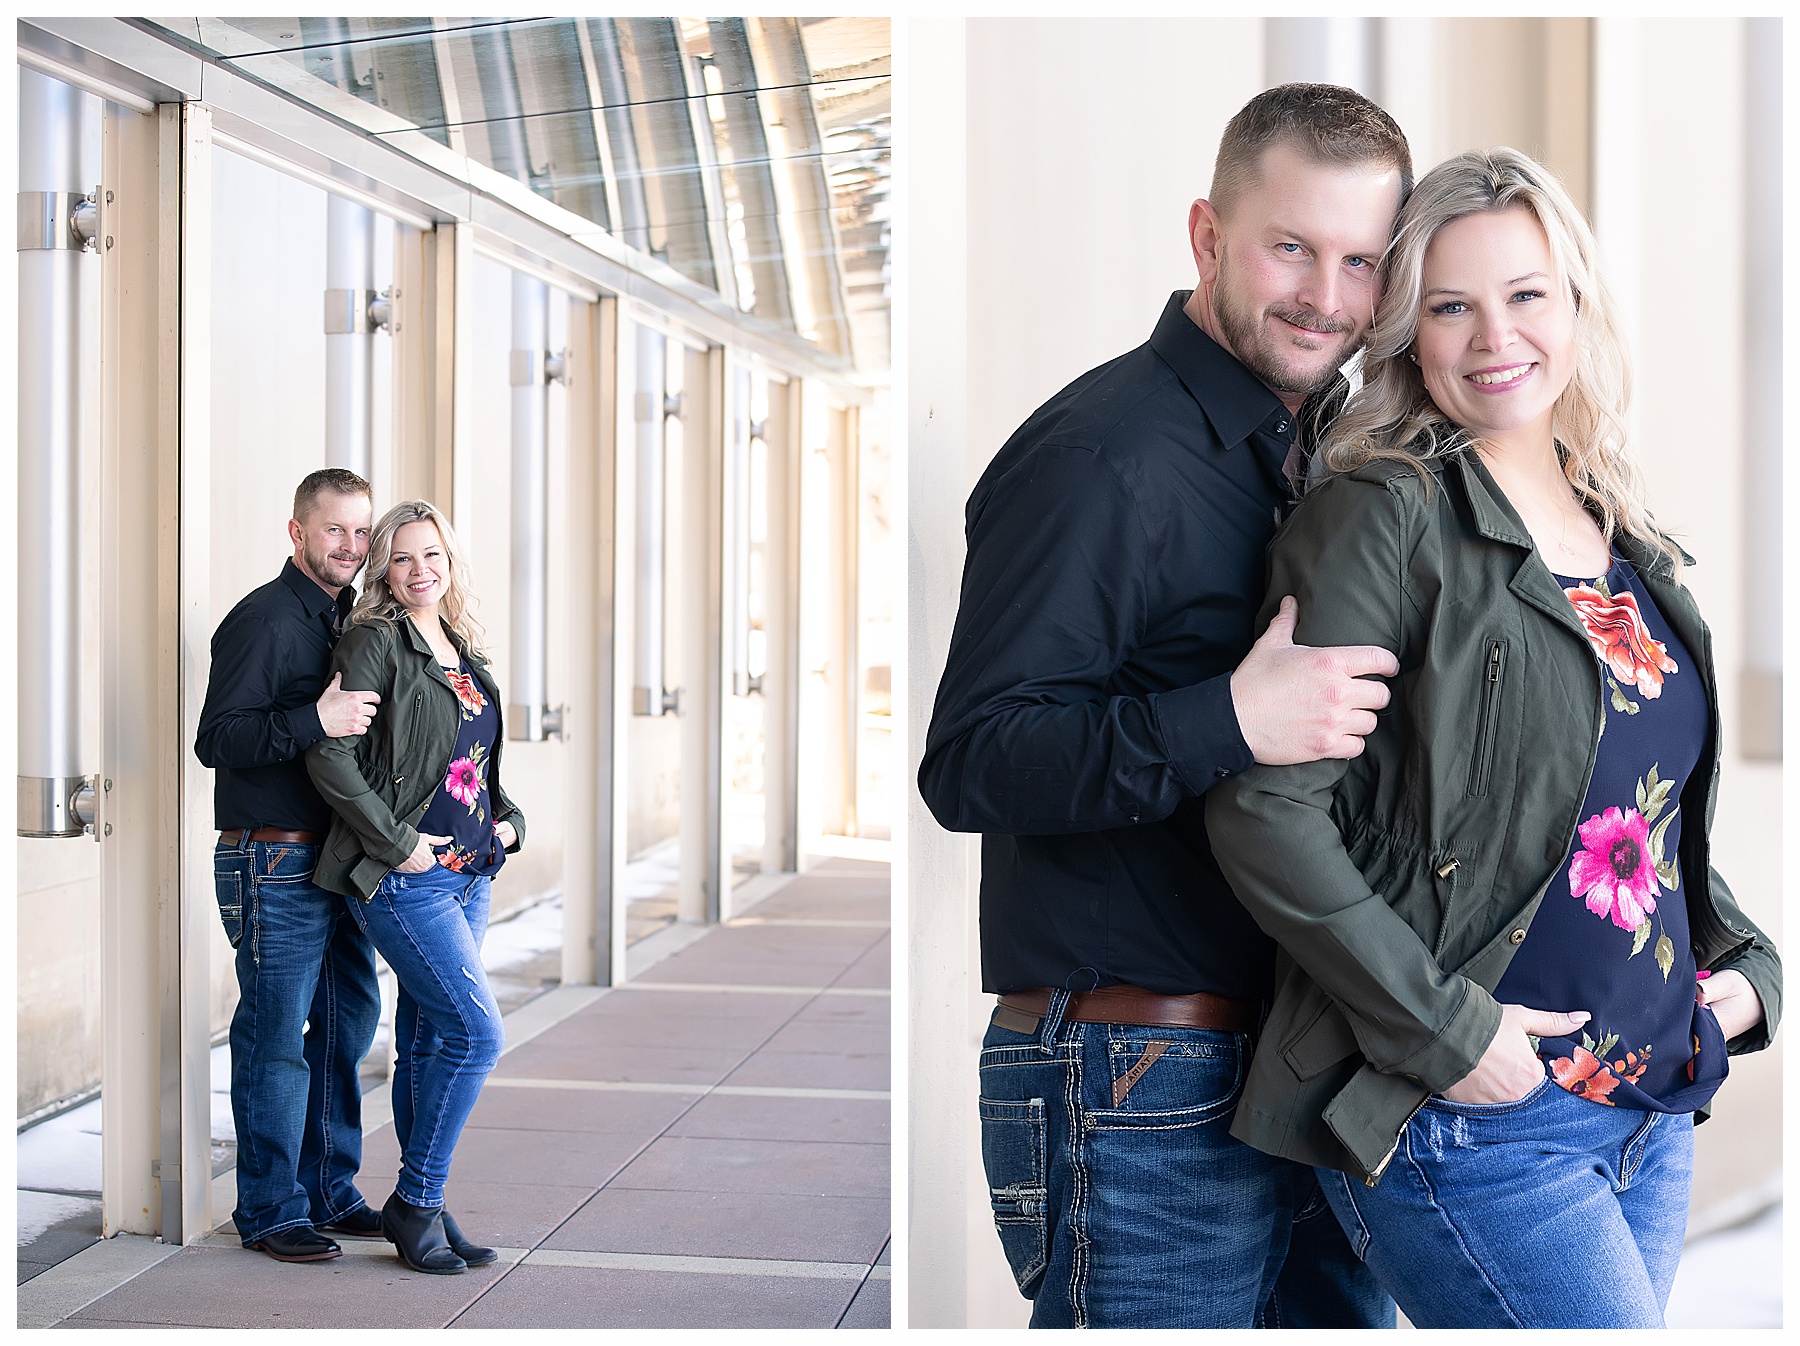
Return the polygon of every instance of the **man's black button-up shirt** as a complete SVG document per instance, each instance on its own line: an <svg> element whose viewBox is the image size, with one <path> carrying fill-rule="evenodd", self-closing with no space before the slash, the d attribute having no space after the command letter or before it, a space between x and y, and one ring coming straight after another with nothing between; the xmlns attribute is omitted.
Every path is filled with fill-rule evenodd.
<svg viewBox="0 0 1800 1346"><path fill-rule="evenodd" d="M354 590L348 585L334 598L289 559L276 579L249 593L223 620L213 636L208 687L194 748L202 764L215 770L215 824L222 830L269 827L325 833L333 816L305 770L304 751L325 736L315 704L323 691L337 630L353 606Z"/></svg>
<svg viewBox="0 0 1800 1346"><path fill-rule="evenodd" d="M1274 948L1235 899L1214 861L1205 831L1203 793L1218 780L1252 764L1230 697L1229 676L1254 641L1253 620L1265 592L1265 551L1291 493L1281 468L1294 442L1296 418L1271 391L1186 316L1177 291L1146 344L1082 376L1037 410L999 451L966 506L967 552L960 605L918 779L925 802L946 829L982 832L981 941L985 990L1128 984L1171 995L1201 990L1250 999L1269 994Z"/></svg>

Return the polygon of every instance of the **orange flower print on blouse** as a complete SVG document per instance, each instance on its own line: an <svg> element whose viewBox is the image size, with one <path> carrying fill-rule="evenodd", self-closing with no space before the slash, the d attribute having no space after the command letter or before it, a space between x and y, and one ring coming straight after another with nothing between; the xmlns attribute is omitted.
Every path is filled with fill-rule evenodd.
<svg viewBox="0 0 1800 1346"><path fill-rule="evenodd" d="M1657 699L1661 694L1664 675L1679 672L1676 662L1668 656L1666 645L1651 636L1633 593L1628 590L1613 596L1594 586L1584 584L1564 589L1584 627L1596 652L1620 683L1634 687L1645 699Z"/></svg>
<svg viewBox="0 0 1800 1346"><path fill-rule="evenodd" d="M1574 1094L1608 1106L1615 1106L1609 1097L1620 1081L1593 1052L1583 1047L1574 1047L1572 1057L1557 1059L1551 1063L1552 1076L1556 1084Z"/></svg>
<svg viewBox="0 0 1800 1346"><path fill-rule="evenodd" d="M486 701L472 675L461 670L446 670L445 675L456 693L465 713L464 719L472 718L486 706Z"/></svg>

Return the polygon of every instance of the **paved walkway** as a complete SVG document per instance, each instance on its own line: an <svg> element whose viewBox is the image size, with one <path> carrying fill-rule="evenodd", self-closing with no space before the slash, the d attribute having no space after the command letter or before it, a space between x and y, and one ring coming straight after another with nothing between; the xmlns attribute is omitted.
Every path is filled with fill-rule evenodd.
<svg viewBox="0 0 1800 1346"><path fill-rule="evenodd" d="M99 1243L19 1286L20 1326L371 1327L885 1327L889 1321L889 890L887 865L835 858L782 885L724 928L672 927L632 947L632 979L615 991L562 987L507 1015L509 1048L485 1088L454 1161L447 1200L470 1235L503 1248L500 1263L451 1278L414 1274L384 1241L344 1241L345 1257L321 1264L286 1265L241 1249L230 1225L177 1252L128 1236ZM386 1200L398 1161L391 1125L369 1117L362 1190L373 1207ZM215 1184L215 1210L233 1204L229 1173Z"/></svg>

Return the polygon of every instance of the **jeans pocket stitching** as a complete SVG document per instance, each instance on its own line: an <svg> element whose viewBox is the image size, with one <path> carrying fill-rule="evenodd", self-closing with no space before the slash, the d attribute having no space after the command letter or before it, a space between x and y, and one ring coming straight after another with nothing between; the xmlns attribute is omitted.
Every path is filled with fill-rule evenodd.
<svg viewBox="0 0 1800 1346"><path fill-rule="evenodd" d="M1045 1100L1038 1098L1020 1100L977 1098L985 1142L983 1146L984 1171L988 1180L993 1219L1006 1257L1018 1287L1023 1291L1041 1274L1047 1263L1048 1236L1047 1133ZM999 1164L999 1132L989 1129L1003 1127L1022 1126L1025 1142L1023 1177L996 1186L993 1179L1013 1176ZM1020 1156L1015 1152L1006 1156L1016 1161Z"/></svg>
<svg viewBox="0 0 1800 1346"><path fill-rule="evenodd" d="M1527 1094L1516 1100L1494 1103L1461 1103L1446 1099L1438 1095L1431 1095L1425 1105L1434 1109L1472 1118L1503 1116L1536 1103L1554 1086L1550 1076L1546 1074Z"/></svg>

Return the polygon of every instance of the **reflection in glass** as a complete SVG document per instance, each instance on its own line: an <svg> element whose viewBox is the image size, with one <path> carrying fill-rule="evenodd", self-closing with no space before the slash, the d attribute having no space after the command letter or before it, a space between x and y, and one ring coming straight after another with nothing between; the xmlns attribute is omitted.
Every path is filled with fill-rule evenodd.
<svg viewBox="0 0 1800 1346"><path fill-rule="evenodd" d="M610 18L463 19L326 17L166 20L162 26L236 67L426 159L443 149L497 172L723 298L759 324L792 333L870 369L887 365L891 63L888 20L880 18ZM548 216L571 236L583 230Z"/></svg>

